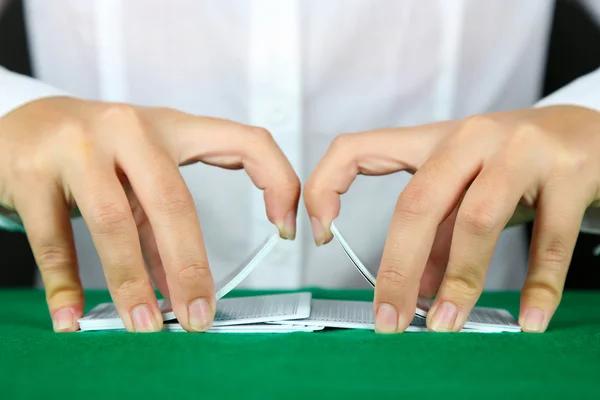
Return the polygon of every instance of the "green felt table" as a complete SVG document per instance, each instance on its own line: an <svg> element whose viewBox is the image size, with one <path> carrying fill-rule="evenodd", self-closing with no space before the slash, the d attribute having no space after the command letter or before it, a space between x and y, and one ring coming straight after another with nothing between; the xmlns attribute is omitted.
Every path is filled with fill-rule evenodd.
<svg viewBox="0 0 600 400"><path fill-rule="evenodd" d="M314 398L426 398L435 397L500 398L527 397L540 398L600 398L600 293L566 293L549 330L545 334L409 333L394 335L378 335L371 331L343 330L285 334L198 334L165 332L146 334L118 332L53 333L42 292L33 290L5 291L0 291L0 398L80 397L85 398ZM479 304L506 308L517 316L519 301L518 293L483 294ZM313 289L314 298L372 300L372 291L330 291ZM106 292L87 292L87 309L110 299ZM255 294L260 292L235 291L228 297Z"/></svg>

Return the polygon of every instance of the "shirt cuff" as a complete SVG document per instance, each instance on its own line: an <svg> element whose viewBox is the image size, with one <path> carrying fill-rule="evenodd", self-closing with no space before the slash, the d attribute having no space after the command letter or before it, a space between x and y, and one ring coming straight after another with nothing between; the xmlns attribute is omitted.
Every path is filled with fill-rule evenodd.
<svg viewBox="0 0 600 400"><path fill-rule="evenodd" d="M32 101L44 98L59 96L67 96L67 93L59 89L32 78L12 72L0 66L0 117L1 117L18 108Z"/></svg>
<svg viewBox="0 0 600 400"><path fill-rule="evenodd" d="M584 107L595 110L600 112L600 68L599 68L575 80L536 103L534 107L542 107L556 105L568 105Z"/></svg>

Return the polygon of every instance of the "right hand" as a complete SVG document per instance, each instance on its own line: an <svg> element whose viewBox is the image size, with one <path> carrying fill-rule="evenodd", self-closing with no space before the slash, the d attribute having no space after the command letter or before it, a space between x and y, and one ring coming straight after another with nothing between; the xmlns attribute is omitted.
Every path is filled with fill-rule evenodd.
<svg viewBox="0 0 600 400"><path fill-rule="evenodd" d="M55 97L33 101L0 118L0 206L17 212L23 223L44 283L47 301L55 331L76 331L84 308L84 296L78 273L78 267L70 218L71 210L78 208L89 229L103 266L111 296L128 331L156 331L162 329L162 320L153 287L152 280L164 297L170 299L179 323L188 331L204 331L212 325L216 306L215 291L194 202L178 167L199 161L229 169L244 168L256 186L263 190L268 219L277 226L282 237L294 239L300 183L286 157L266 130L219 119L194 116L170 109L138 107L124 104L85 101L66 97ZM150 274L145 270L144 259L148 265Z"/></svg>

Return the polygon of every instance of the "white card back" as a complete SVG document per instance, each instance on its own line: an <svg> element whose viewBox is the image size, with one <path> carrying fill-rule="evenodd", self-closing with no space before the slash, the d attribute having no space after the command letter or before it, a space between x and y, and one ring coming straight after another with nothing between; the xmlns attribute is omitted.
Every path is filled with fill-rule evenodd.
<svg viewBox="0 0 600 400"><path fill-rule="evenodd" d="M217 301L217 309L212 327L260 323L284 320L306 319L310 314L310 302L313 295L309 292L293 293L221 299ZM92 330L124 329L124 325L118 314L117 310L113 303L104 303L95 307L79 320L81 331ZM159 300L159 306L163 315L163 319L167 321L166 317L172 312L169 303L163 300Z"/></svg>
<svg viewBox="0 0 600 400"><path fill-rule="evenodd" d="M310 311L312 294L309 292L302 292L300 293L294 293L222 299L217 302L217 311L214 320L213 327L278 321L283 320L292 320L303 319L309 317Z"/></svg>
<svg viewBox="0 0 600 400"><path fill-rule="evenodd" d="M323 329L325 328L317 326L295 325L258 324L248 324L246 325L213 327L206 331L206 333L282 333L305 332L312 332ZM163 330L171 332L187 332L178 323L172 322L165 323L165 325Z"/></svg>
<svg viewBox="0 0 600 400"><path fill-rule="evenodd" d="M331 328L364 329L374 330L374 322L373 303L365 301L332 300L318 299L313 299L311 302L310 316L305 319L294 321L281 321L276 323L281 324L299 324L321 326ZM418 331L427 330L424 319L417 316L416 315L407 331Z"/></svg>

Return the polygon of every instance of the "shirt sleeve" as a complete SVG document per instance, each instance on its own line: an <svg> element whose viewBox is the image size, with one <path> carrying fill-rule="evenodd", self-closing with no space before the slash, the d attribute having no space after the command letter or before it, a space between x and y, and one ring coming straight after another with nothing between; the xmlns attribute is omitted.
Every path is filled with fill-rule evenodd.
<svg viewBox="0 0 600 400"><path fill-rule="evenodd" d="M67 93L57 88L51 86L33 78L18 74L8 70L0 66L0 118L12 111L32 101L43 98L57 96L65 96Z"/></svg>
<svg viewBox="0 0 600 400"><path fill-rule="evenodd" d="M600 68L590 73L579 78L536 103L536 107L541 107L555 105L571 105L589 108L600 112ZM587 233L600 234L600 208L597 207L588 209L582 222L581 231Z"/></svg>

